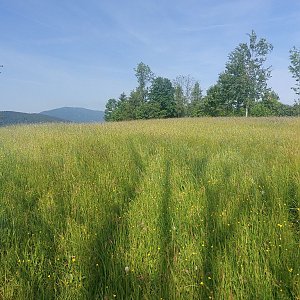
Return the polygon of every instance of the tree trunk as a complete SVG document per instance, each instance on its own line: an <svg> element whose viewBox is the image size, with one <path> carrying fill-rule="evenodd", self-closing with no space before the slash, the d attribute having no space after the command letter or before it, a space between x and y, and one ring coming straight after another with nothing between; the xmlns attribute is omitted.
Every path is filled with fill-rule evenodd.
<svg viewBox="0 0 300 300"><path fill-rule="evenodd" d="M248 117L248 106L246 106L245 116Z"/></svg>

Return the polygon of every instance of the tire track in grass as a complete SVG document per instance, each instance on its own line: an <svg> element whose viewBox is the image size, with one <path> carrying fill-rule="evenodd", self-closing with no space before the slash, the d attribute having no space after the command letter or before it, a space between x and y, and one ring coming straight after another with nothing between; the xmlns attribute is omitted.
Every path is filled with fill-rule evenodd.
<svg viewBox="0 0 300 300"><path fill-rule="evenodd" d="M126 259L131 270L128 275L132 277L131 281L134 288L134 293L131 299L157 299L162 293L161 274L161 257L162 253L161 232L161 206L163 193L164 171L165 156L163 147L155 140L151 140L151 145L142 146L142 154L143 160L147 163L143 178L139 185L139 193L135 202L131 202L126 216L129 224L129 233L128 240L129 246L126 253ZM152 148L154 143L155 149Z"/></svg>
<svg viewBox="0 0 300 300"><path fill-rule="evenodd" d="M221 280L219 273L219 278L215 278L220 270L218 263L218 259L226 254L226 248L230 245L231 241L235 238L237 230L237 220L242 216L244 209L242 203L243 202L237 203L228 220L229 226L222 226L219 222L217 211L218 207L220 204L220 195L212 190L208 189L206 191L207 198L206 205L206 211L207 213L205 222L206 224L207 245L203 253L203 258L202 271L204 276L212 278L211 280L205 282L207 289L200 289L200 298L205 297L208 299L214 299L209 297L215 296L216 298L221 297L220 292L223 293L220 280ZM230 295L233 296L233 291L230 291ZM223 272L223 276L225 276Z"/></svg>
<svg viewBox="0 0 300 300"><path fill-rule="evenodd" d="M160 276L161 298L166 299L172 299L171 294L173 293L170 290L171 273L174 256L172 237L171 230L171 217L170 213L171 187L170 181L171 171L171 165L170 160L167 156L165 159L164 176L162 184L162 194L160 212L159 220L160 228L161 251L160 262L160 268L159 272Z"/></svg>
<svg viewBox="0 0 300 300"><path fill-rule="evenodd" d="M137 171L129 174L132 177L129 183L125 178L115 178L120 188L123 188L122 194L118 197L122 197L122 202L113 204L107 208L108 213L104 222L97 231L97 236L91 246L96 249L98 254L93 258L90 266L92 275L87 285L88 295L90 299L110 299L116 297L119 299L131 299L132 287L134 285L132 276L127 276L125 269L126 265L124 259L127 247L126 240L129 231L126 216L129 207L129 203L136 200L137 194L137 190L144 175L145 169L144 163L141 156L135 146L133 142L129 142L128 148L130 155L129 159L133 165L131 169ZM102 263L98 264L99 260Z"/></svg>
<svg viewBox="0 0 300 300"><path fill-rule="evenodd" d="M223 189L228 187L219 188L221 186L210 183L207 179L207 174L210 174L210 162L206 157L193 162L192 172L194 177L200 184L204 184L206 197L205 206L206 211L204 220L206 235L206 243L205 247L199 247L199 251L203 256L203 260L202 267L199 271L198 277L201 281L201 285L198 289L198 299L220 299L223 297L234 297L234 291L224 291L222 288L222 281L225 275L224 271L220 271L219 259L225 256L228 247L236 236L237 230L237 222L247 211L247 206L244 205L242 199L236 202L233 209L230 213L230 216L227 220L228 225L226 226L221 222L219 209L223 206L222 198L224 198ZM234 170L231 165L221 165L222 182L228 182L229 178L234 174Z"/></svg>

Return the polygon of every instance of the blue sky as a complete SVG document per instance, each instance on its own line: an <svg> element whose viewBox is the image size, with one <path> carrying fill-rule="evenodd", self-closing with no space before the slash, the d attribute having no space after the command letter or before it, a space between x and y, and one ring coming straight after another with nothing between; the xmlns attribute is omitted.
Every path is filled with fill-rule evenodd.
<svg viewBox="0 0 300 300"><path fill-rule="evenodd" d="M65 106L73 106L104 110L106 101L110 98L117 98L123 91L128 94L137 84L133 69L141 61L149 65L155 74L173 79L178 75L190 75L199 81L204 91L216 82L219 73L223 71L229 53L240 43L248 40L246 33L254 29L259 37L264 37L275 47L267 62L273 67L272 78L268 83L280 96L283 103L293 103L295 96L290 87L295 84L288 70L289 60L289 51L294 45L300 49L300 0L187 0L181 1L159 0L85 0L0 0L0 64L4 65L0 78L0 110L11 110L27 112L35 112Z"/></svg>

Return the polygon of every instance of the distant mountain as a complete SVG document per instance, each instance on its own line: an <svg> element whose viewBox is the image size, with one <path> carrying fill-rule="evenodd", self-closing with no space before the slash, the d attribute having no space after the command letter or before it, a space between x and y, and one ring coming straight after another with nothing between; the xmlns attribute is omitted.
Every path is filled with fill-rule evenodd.
<svg viewBox="0 0 300 300"><path fill-rule="evenodd" d="M104 122L104 112L102 111L92 110L83 108L69 107L61 107L63 108L59 108L51 110L41 112L40 114L58 118L78 123L89 123L100 122Z"/></svg>
<svg viewBox="0 0 300 300"><path fill-rule="evenodd" d="M33 114L10 111L0 111L0 126L4 126L16 124L25 124L44 123L63 122L67 122L66 121L61 119L48 116L34 113Z"/></svg>

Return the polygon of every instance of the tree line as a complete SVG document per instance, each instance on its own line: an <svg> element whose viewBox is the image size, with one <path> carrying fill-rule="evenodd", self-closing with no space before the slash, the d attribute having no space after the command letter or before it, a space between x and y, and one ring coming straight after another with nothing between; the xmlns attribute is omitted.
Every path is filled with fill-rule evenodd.
<svg viewBox="0 0 300 300"><path fill-rule="evenodd" d="M253 30L248 36L250 40L246 43L241 43L229 54L225 69L219 76L217 82L209 88L204 97L199 81L188 75L181 75L172 80L154 74L148 65L140 62L134 70L138 85L128 96L123 92L118 99L109 99L106 104L105 115L105 121L117 121L141 119L187 117L216 116L300 116L300 50L294 47L290 50L290 61L289 70L296 81L293 89L298 98L293 105L282 104L277 93L267 86L271 75L271 66L265 66L268 54L273 50L273 46L264 38L259 39Z"/></svg>

